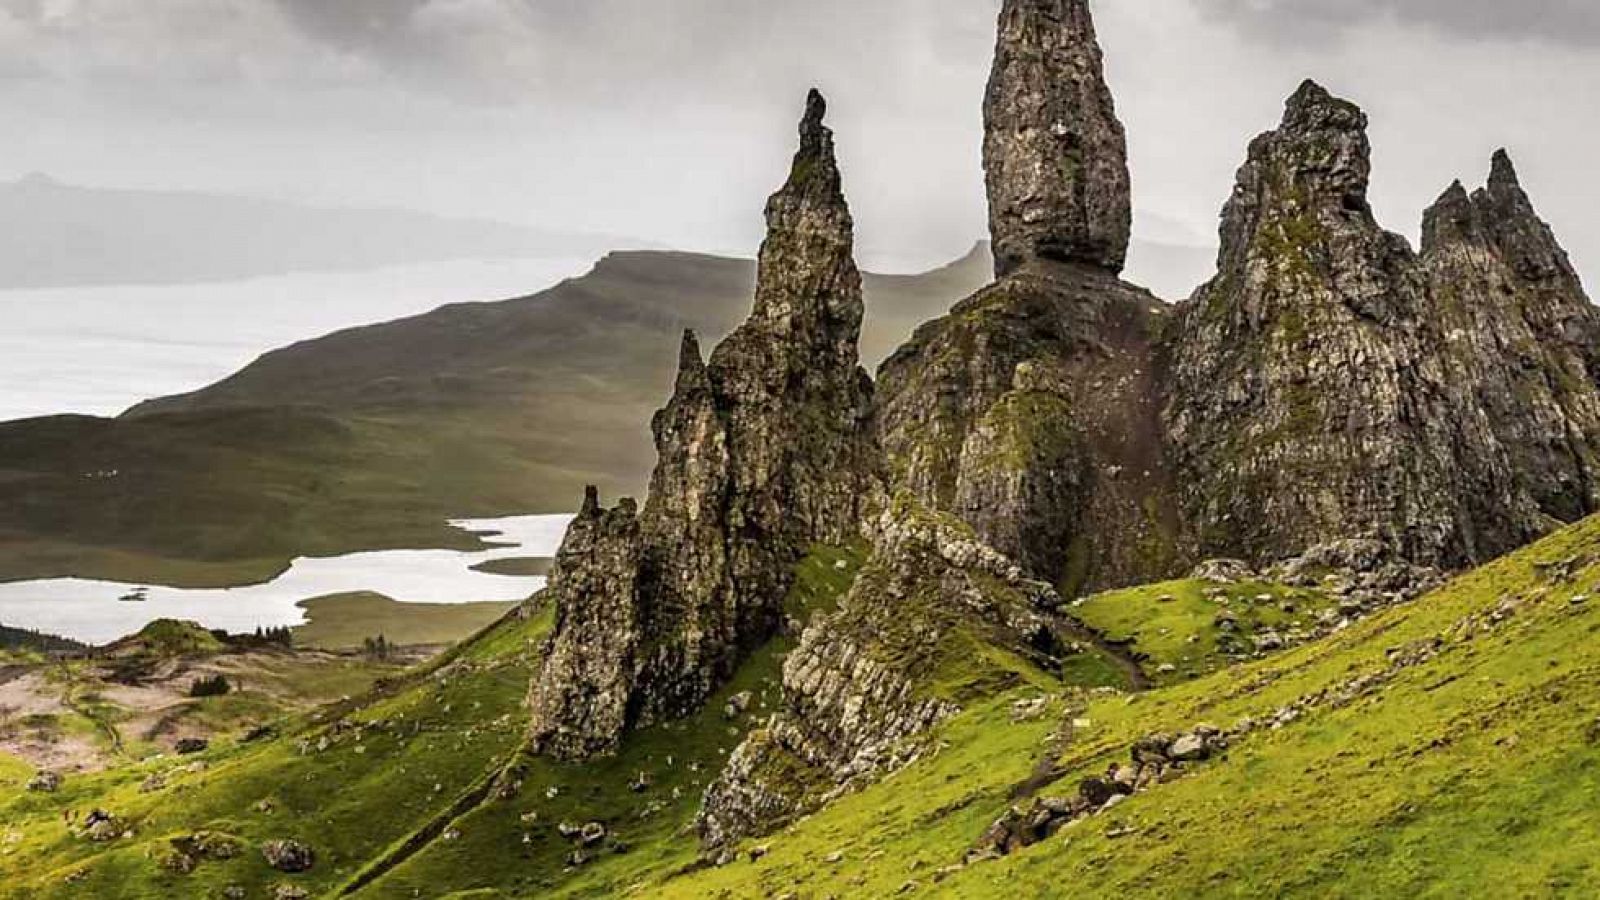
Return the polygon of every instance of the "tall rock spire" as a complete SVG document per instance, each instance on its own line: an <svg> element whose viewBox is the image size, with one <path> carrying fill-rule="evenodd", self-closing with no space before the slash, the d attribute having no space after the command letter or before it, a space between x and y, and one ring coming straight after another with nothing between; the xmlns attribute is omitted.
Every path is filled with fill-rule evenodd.
<svg viewBox="0 0 1600 900"><path fill-rule="evenodd" d="M537 751L574 759L613 750L629 729L694 712L751 652L778 633L793 567L813 543L843 543L856 536L862 506L875 484L878 454L870 425L871 383L859 365L857 348L863 315L861 278L853 259L853 226L820 93L811 92L800 128L800 145L787 182L767 203L768 235L762 249L752 315L704 361L693 333L685 334L673 397L652 422L659 457L644 510L635 517L630 504L606 513L591 496L568 536L549 588L559 611L545 666L531 689L531 744Z"/></svg>
<svg viewBox="0 0 1600 900"><path fill-rule="evenodd" d="M1000 16L996 55L985 103L985 158L993 245L998 275L1005 276L1034 258L1080 263L1120 273L1125 264L1131 230L1131 204L1126 135L1107 85L1088 0L1005 0Z"/></svg>

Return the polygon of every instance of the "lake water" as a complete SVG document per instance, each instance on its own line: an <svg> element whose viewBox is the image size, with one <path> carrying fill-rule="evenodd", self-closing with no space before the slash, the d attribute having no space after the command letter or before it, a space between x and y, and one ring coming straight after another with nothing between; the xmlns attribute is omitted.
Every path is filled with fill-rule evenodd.
<svg viewBox="0 0 1600 900"><path fill-rule="evenodd" d="M197 390L238 370L269 350L341 329L420 314L448 303L505 299L535 293L592 268L593 258L571 258L431 263L361 272L302 274L209 284L123 286L0 291L0 421L61 413L114 415L145 399Z"/></svg>
<svg viewBox="0 0 1600 900"><path fill-rule="evenodd" d="M447 603L523 600L544 587L545 578L502 576L473 571L472 567L491 560L530 557L553 557L572 518L565 514L489 520L464 520L451 523L467 531L496 533L488 542L507 545L480 552L438 550L369 552L324 559L299 558L284 574L270 583L230 589L196 590L150 587L143 603L119 600L141 586L76 579L61 579L0 584L0 624L57 634L100 645L137 631L150 621L165 618L187 620L236 633L267 627L301 624L305 618L296 604L304 600L341 593L372 591L402 602Z"/></svg>
<svg viewBox="0 0 1600 900"><path fill-rule="evenodd" d="M144 399L196 390L235 372L266 351L341 329L420 314L448 303L503 299L533 294L592 268L592 258L436 262L361 272L302 274L209 284L123 286L0 291L0 421L61 413L115 415ZM570 517L542 516L456 523L465 529L501 531L511 546L481 553L426 551L362 553L331 559L303 559L270 584L226 590L149 589L146 602L118 602L136 586L70 579L0 585L0 623L101 643L132 633L156 618L180 618L235 632L303 622L299 601L339 593L371 590L400 601L443 603L521 600L543 587L543 578L501 576L471 571L471 566L498 558L552 556Z"/></svg>

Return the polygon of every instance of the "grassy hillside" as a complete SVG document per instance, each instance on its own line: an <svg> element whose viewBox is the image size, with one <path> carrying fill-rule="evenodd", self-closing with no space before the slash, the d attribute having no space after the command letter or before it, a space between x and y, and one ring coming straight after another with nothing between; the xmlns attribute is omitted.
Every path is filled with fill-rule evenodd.
<svg viewBox="0 0 1600 900"><path fill-rule="evenodd" d="M1005 696L970 711L947 727L945 752L774 837L763 859L656 884L658 897L887 896L898 892L954 897L1104 896L1331 897L1587 896L1599 877L1600 675L1593 653L1600 612L1588 596L1600 578L1600 520L1589 520L1424 598L1296 651L1137 698L1100 698L1081 706L1057 700L1055 723L1016 727L1004 720ZM1050 735L1056 780L1042 794L1072 796L1078 780L1128 760L1131 744L1152 732L1178 732L1208 721L1226 729L1247 718L1259 723L1226 754L1011 857L962 865L964 854L1035 773L1038 745Z"/></svg>
<svg viewBox="0 0 1600 900"><path fill-rule="evenodd" d="M0 580L72 575L181 586L225 586L270 578L296 555L333 555L363 549L477 546L471 537L444 527L445 518L570 511L590 483L612 496L640 492L655 458L646 423L670 391L682 329L695 327L709 346L747 315L755 271L749 261L671 253L617 253L587 274L530 298L448 306L424 316L343 332L270 353L231 378L191 395L152 401L115 420L63 417L0 424ZM870 366L890 352L921 322L942 312L989 277L988 255L980 250L950 267L920 276L867 277L868 313L862 353Z"/></svg>
<svg viewBox="0 0 1600 900"><path fill-rule="evenodd" d="M1600 673L1591 649L1599 630L1600 523L1582 523L1421 599L1285 653L1137 695L1078 688L1032 673L1001 693L975 699L938 734L938 753L764 840L725 868L701 868L687 825L711 772L770 701L782 641L764 650L700 717L640 734L614 759L570 767L519 756L523 696L549 615L508 619L434 665L361 700L285 726L281 739L216 748L195 773L164 759L67 781L59 795L21 793L0 768L0 892L7 896L199 897L236 883L256 892L281 882L364 897L499 896L823 897L940 896L1268 896L1361 897L1474 895L1491 883L1500 896L1581 896L1600 876L1600 829L1594 826L1600 781ZM1230 749L1012 856L964 860L996 817L1037 797L1075 795L1079 780L1127 761L1134 742L1154 732L1178 733L1207 722L1235 732ZM168 854L197 831L233 837L245 851L177 875ZM93 806L112 812L132 835L100 845L71 835L60 810ZM312 872L289 877L270 870L254 847L275 837L303 840L318 852ZM842 588L830 557L818 556L801 588L821 607ZM727 715L726 694L751 691L755 715ZM587 847L563 830L603 822L606 834ZM166 793L140 793L138 786L155 770L171 774ZM1019 716L1017 702L1043 698L1042 708Z"/></svg>
<svg viewBox="0 0 1600 900"><path fill-rule="evenodd" d="M1499 896L1581 896L1600 876L1600 829L1594 825L1600 782L1600 675L1591 648L1600 627L1600 518L1582 523L1425 597L1293 650L1138 695L1076 687L1032 671L1000 693L977 697L937 735L939 751L890 778L747 848L736 863L702 868L687 824L714 769L771 701L783 640L763 650L699 717L636 735L618 757L580 766L521 757L522 701L549 615L508 619L437 663L360 700L286 725L279 740L219 747L194 774L164 760L68 781L59 795L21 794L0 767L0 896L204 896L236 883L256 893L282 882L330 896L818 897L1249 896L1363 897L1476 895L1491 883ZM1073 796L1081 779L1128 760L1133 743L1154 732L1178 733L1207 722L1234 732L1230 749L1014 855L965 861L990 824L1014 804L1026 810L1036 797ZM859 555L828 550L807 563L793 609L824 608L847 586ZM169 853L198 831L235 838L244 851L228 859L200 859L191 874L176 874ZM111 811L132 835L99 845L70 834L60 810L93 806ZM295 877L272 872L254 848L275 837L302 840L318 852L313 870ZM158 769L173 774L166 794L140 794L138 784ZM723 708L729 695L750 690L753 713L730 716ZM592 822L606 826L591 846L562 833Z"/></svg>
<svg viewBox="0 0 1600 900"><path fill-rule="evenodd" d="M354 650L362 648L366 640L382 636L391 646L440 645L464 640L492 624L515 607L517 603L493 602L450 604L403 603L378 594L357 593L315 598L297 604L306 611L307 623L294 628L295 646L328 650Z"/></svg>

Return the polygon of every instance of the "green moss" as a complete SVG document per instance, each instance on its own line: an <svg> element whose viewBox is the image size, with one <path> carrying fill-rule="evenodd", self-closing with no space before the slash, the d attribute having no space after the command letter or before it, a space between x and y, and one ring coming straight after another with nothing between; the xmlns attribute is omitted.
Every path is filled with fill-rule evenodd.
<svg viewBox="0 0 1600 900"><path fill-rule="evenodd" d="M1080 596L1086 588L1092 575L1093 565L1093 546L1088 534L1080 530L1076 530L1067 549L1067 561L1063 568L1063 574L1057 585L1058 593L1063 597L1069 598Z"/></svg>
<svg viewBox="0 0 1600 900"><path fill-rule="evenodd" d="M785 612L801 621L807 621L814 616L834 611L855 580L866 560L870 547L865 541L858 541L847 547L833 547L822 545L813 547L807 557L796 566L794 582L785 601Z"/></svg>
<svg viewBox="0 0 1600 900"><path fill-rule="evenodd" d="M1066 399L1056 394L1038 391L1012 391L1003 396L987 411L980 428L986 439L973 447L979 452L962 460L969 469L1009 472L1024 471L1039 463L1057 463L1074 455L1078 436L1077 424L1071 408Z"/></svg>

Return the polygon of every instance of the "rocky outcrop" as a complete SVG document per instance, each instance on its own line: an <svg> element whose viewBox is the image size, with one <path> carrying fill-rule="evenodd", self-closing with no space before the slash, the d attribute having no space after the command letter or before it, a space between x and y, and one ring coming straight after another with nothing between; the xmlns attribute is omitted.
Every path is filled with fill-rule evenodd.
<svg viewBox="0 0 1600 900"><path fill-rule="evenodd" d="M1167 310L1155 298L1105 272L1078 265L1034 262L956 307L950 316L927 325L879 371L879 427L894 484L931 508L954 513L973 525L982 539L1022 565L1034 577L1060 586L1064 593L1121 586L1181 570L1179 526L1162 456L1160 371L1153 344Z"/></svg>
<svg viewBox="0 0 1600 900"><path fill-rule="evenodd" d="M738 747L716 782L708 788L698 824L704 842L716 848L770 828L917 758L924 748L916 738L960 709L963 701L1016 678L979 650L994 645L1049 667L1053 651L1064 643L1053 612L1061 600L1049 586L1029 579L1021 567L980 540L971 528L952 516L931 512L902 494L869 530L875 552L837 611L813 623L784 663L782 709Z"/></svg>
<svg viewBox="0 0 1600 900"><path fill-rule="evenodd" d="M1505 171L1477 201L1453 190L1429 216L1429 246L1424 258L1376 223L1366 197L1371 164L1364 113L1309 81L1290 99L1282 126L1255 140L1224 214L1218 276L1187 303L1169 341L1172 375L1165 419L1184 515L1203 555L1242 555L1258 562L1290 556L1315 545L1348 538L1381 540L1410 561L1452 567L1494 557L1595 505L1588 475L1594 428L1595 383L1581 349L1594 317L1547 231Z"/></svg>
<svg viewBox="0 0 1600 900"><path fill-rule="evenodd" d="M532 719L543 726L538 736L543 750L563 758L579 758L610 749L627 724L639 650L641 610L637 582L642 550L637 511L632 501L625 501L612 510L601 510L596 490L590 489L561 546L550 579L557 592L555 634L544 663L544 674L531 695ZM578 635L607 636L605 640L576 641Z"/></svg>
<svg viewBox="0 0 1600 900"><path fill-rule="evenodd" d="M1595 389L1600 368L1600 317L1550 228L1540 219L1520 183L1508 153L1496 152L1487 186L1469 195L1457 181L1425 215L1422 255L1444 341L1451 382L1476 405L1501 449L1521 503L1537 508L1539 514L1570 523L1597 510L1597 440L1600 436L1600 396Z"/></svg>
<svg viewBox="0 0 1600 900"><path fill-rule="evenodd" d="M1131 206L1126 134L1116 115L1113 98L1104 78L1103 64L1087 0L1005 0L1000 16L994 65L986 96L984 154L991 211L991 229L997 274L1004 277L1034 259L1081 263L1116 274L1124 267L1131 233Z"/></svg>
<svg viewBox="0 0 1600 900"><path fill-rule="evenodd" d="M1282 127L1255 140L1223 215L1219 275L1188 304L1173 343L1173 400L1166 416L1186 509L1207 555L1242 555L1258 560L1288 555L1331 538L1376 536L1429 559L1460 550L1461 493L1453 488L1454 424L1447 416L1445 370L1432 351L1426 282L1405 239L1380 229L1365 198L1371 169L1365 114L1309 81L1290 99Z"/></svg>
<svg viewBox="0 0 1600 900"><path fill-rule="evenodd" d="M782 711L748 738L707 793L699 828L708 844L720 847L801 813L918 755L920 735L959 709L966 692L1015 676L993 670L982 648L996 646L1049 667L1068 638L1054 612L1063 589L1124 582L1155 570L1182 571L1162 453L1156 337L1165 308L1148 293L1119 281L1130 219L1125 142L1106 89L1086 3L1024 0L1005 3L987 113L991 216L1001 280L925 327L879 371L877 421L896 500L869 530L874 554L837 612L812 623L784 666Z"/></svg>
<svg viewBox="0 0 1600 900"><path fill-rule="evenodd" d="M608 752L630 728L694 712L756 647L776 635L793 566L813 543L842 544L856 535L864 506L874 494L879 466L871 425L871 382L858 365L857 348L863 312L860 277L852 257L854 234L821 95L812 92L800 130L800 145L789 180L767 205L768 237L762 249L752 316L704 361L693 335L686 336L673 397L652 423L659 457L644 510L636 513L631 503L603 512L592 494L568 536L550 582L559 617L543 670L532 688L532 744L537 750L570 759Z"/></svg>
<svg viewBox="0 0 1600 900"><path fill-rule="evenodd" d="M288 873L303 873L313 869L315 862L315 852L310 846L295 840L269 840L261 845L261 854L269 866L278 871Z"/></svg>
<svg viewBox="0 0 1600 900"><path fill-rule="evenodd" d="M1289 99L1282 125L1254 140L1223 214L1217 277L1176 308L1120 280L1130 218L1126 142L1109 97L1086 0L1004 0L986 111L985 155L999 280L922 329L882 367L876 392L857 366L861 282L851 259L852 229L819 96L811 96L790 181L772 200L753 315L706 360L687 336L673 399L653 421L659 459L647 504L604 512L591 494L551 579L559 620L533 698L533 747L568 759L611 751L628 729L694 711L754 648L782 629L780 603L807 546L869 537L872 555L837 609L812 619L784 664L780 710L749 735L705 794L698 831L720 853L917 758L937 724L1020 677L1018 659L1049 671L1083 640L1121 658L1058 614L1064 596L1175 577L1208 557L1207 577L1244 578L1256 572L1335 593L1341 602L1309 632L1260 635L1259 652L1331 631L1437 584L1442 569L1488 558L1600 506L1595 469L1600 428L1600 318L1502 153L1483 191L1453 187L1428 214L1422 253L1379 226L1366 198L1372 158L1363 111L1308 81ZM1137 749L1134 768L1092 783L1031 826L1022 811L992 835L996 848L1098 810L1221 749L1226 734L1198 731Z"/></svg>

